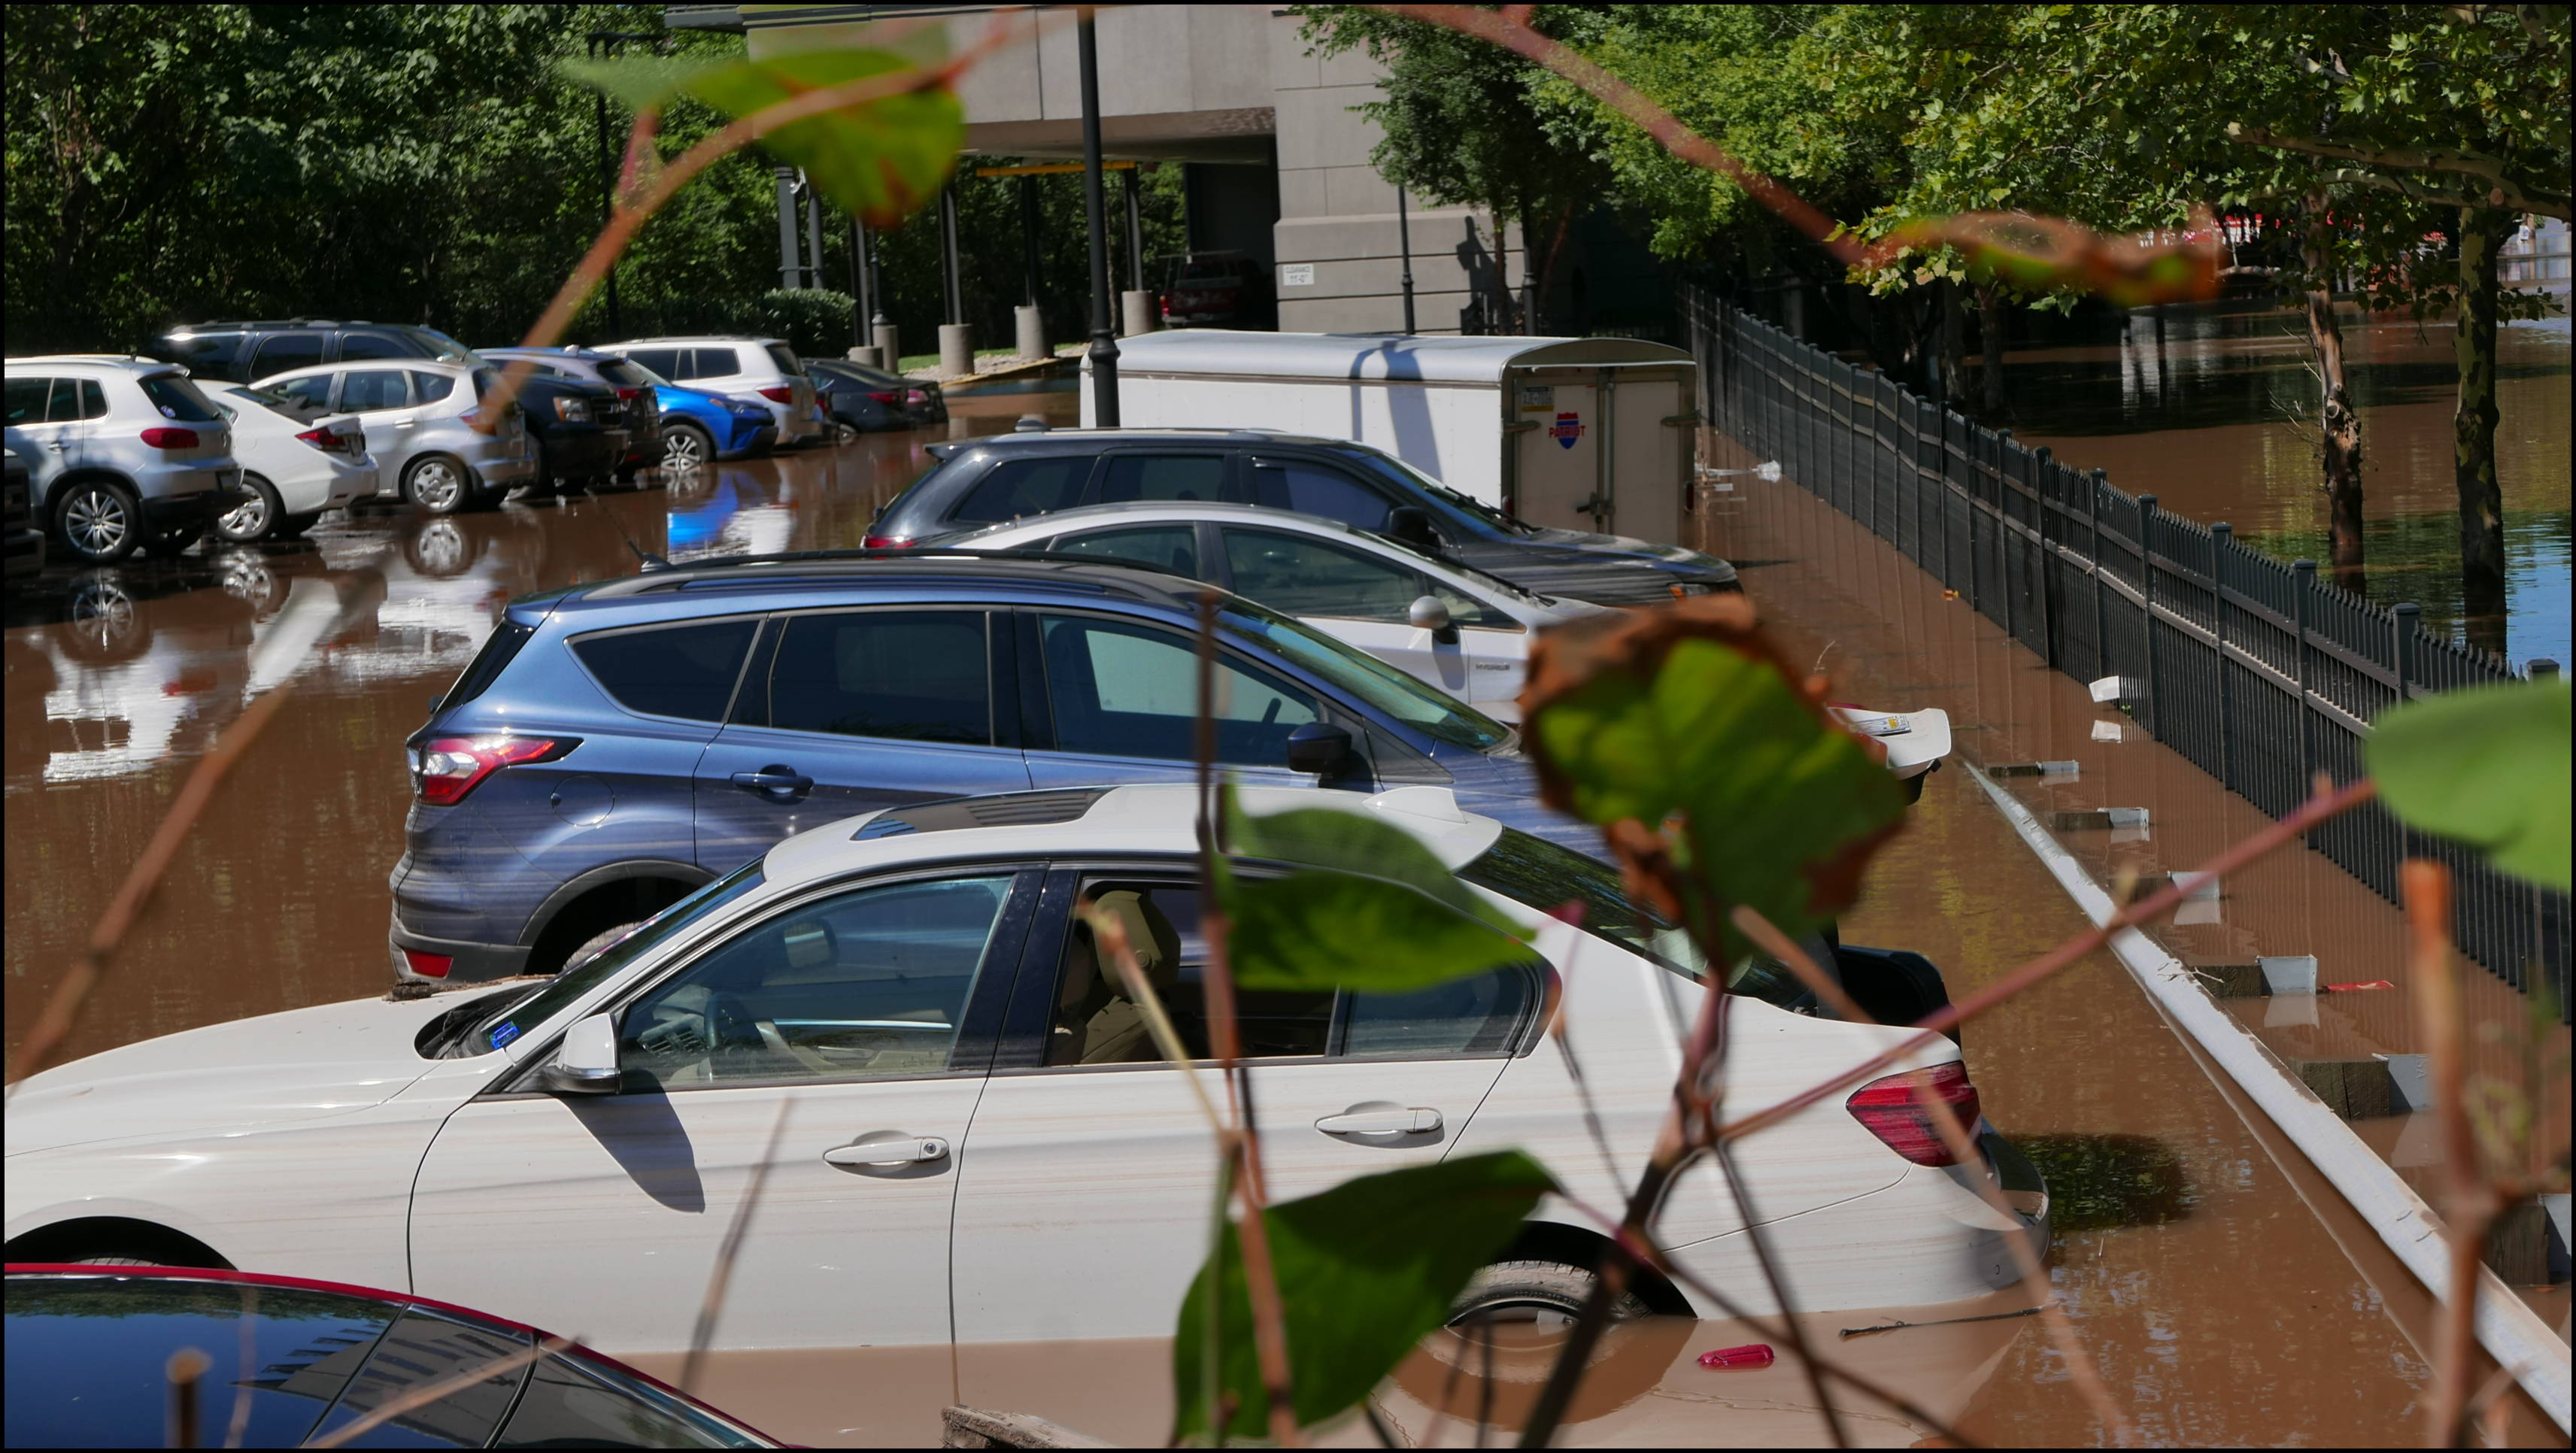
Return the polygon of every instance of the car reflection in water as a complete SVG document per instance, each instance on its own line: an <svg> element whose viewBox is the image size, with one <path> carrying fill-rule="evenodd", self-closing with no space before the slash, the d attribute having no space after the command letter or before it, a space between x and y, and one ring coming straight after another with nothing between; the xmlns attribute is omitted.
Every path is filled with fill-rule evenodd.
<svg viewBox="0 0 2576 1453"><path fill-rule="evenodd" d="M675 564L691 559L773 553L792 549L797 532L793 487L742 468L721 465L696 471L703 478L696 488L673 490L668 512L666 558Z"/></svg>

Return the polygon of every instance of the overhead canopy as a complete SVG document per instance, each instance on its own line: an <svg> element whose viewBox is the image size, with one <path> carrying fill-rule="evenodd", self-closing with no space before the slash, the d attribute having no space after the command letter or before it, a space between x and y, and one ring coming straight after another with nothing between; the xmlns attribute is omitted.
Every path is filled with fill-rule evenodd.
<svg viewBox="0 0 2576 1453"><path fill-rule="evenodd" d="M1118 342L1120 373L1194 376L1239 375L1322 381L1374 380L1496 385L1509 369L1556 366L1689 365L1693 360L1687 351L1633 339L1493 336L1424 336L1243 332L1215 329L1178 329L1123 338Z"/></svg>

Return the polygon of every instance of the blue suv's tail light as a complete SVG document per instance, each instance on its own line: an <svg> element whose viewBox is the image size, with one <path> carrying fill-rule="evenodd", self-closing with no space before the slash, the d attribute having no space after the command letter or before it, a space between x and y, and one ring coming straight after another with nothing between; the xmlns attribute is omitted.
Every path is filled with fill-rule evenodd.
<svg viewBox="0 0 2576 1453"><path fill-rule="evenodd" d="M580 744L577 738L502 735L474 737L443 736L431 738L420 746L414 758L414 778L418 799L423 805L442 806L458 804L486 778L501 767L557 760Z"/></svg>

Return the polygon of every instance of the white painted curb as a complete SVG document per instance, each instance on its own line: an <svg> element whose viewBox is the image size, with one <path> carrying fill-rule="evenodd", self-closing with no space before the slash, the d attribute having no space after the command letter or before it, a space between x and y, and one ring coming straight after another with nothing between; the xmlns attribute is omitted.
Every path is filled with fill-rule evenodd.
<svg viewBox="0 0 2576 1453"><path fill-rule="evenodd" d="M2448 1295L2448 1253L2440 1222L2427 1204L2253 1034L2218 1007L2184 966L2133 927L2113 933L2108 944L2121 963L2173 1021L2183 1027L2309 1158L2398 1257L2437 1298ZM2511 1369L2526 1392L2566 1433L2570 1423L2570 1347L2490 1271L2481 1267L2475 1322L2477 1340L2500 1366ZM2111 897L2020 803L1977 770L1964 774L1979 785L2097 928L2117 912Z"/></svg>

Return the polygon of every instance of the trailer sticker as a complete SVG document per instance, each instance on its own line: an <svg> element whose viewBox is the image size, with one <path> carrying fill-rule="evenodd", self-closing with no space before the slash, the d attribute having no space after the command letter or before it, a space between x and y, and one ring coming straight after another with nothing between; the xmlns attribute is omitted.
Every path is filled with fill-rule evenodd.
<svg viewBox="0 0 2576 1453"><path fill-rule="evenodd" d="M1563 449L1571 450L1584 432L1584 426L1577 412L1563 411L1556 414L1555 421L1548 434L1557 441Z"/></svg>
<svg viewBox="0 0 2576 1453"><path fill-rule="evenodd" d="M1518 391L1518 408L1522 411L1552 411L1554 407L1554 389L1552 385L1521 385Z"/></svg>

